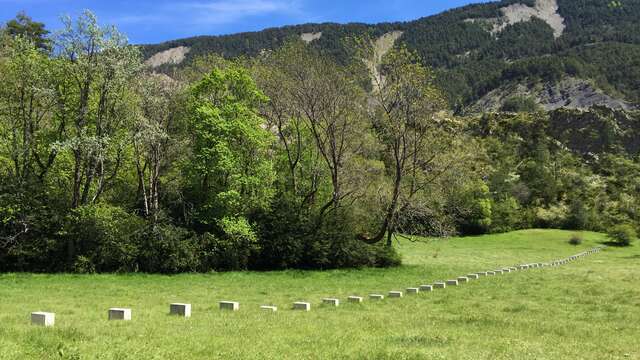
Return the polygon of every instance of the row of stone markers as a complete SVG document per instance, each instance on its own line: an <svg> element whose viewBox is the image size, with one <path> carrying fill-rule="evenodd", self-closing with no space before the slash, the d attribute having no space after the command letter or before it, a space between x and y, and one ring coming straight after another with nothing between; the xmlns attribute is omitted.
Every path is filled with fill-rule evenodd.
<svg viewBox="0 0 640 360"><path fill-rule="evenodd" d="M406 288L406 294L417 294L421 292L430 292L436 289L444 289L448 286L455 286L475 280L481 277L500 275L513 272L537 268L561 266L580 259L586 256L600 252L606 246L600 246L564 259L555 260L549 263L541 263L523 264L491 271L478 272L469 274L445 281L437 281L432 284L415 287ZM55 320L55 314L46 312L33 312L31 315L31 324L49 327L54 326ZM128 321L132 319L132 310L127 308L110 308L108 311L108 320L117 320ZM187 318L191 317L191 304L173 303L169 307L169 314ZM233 301L219 301L219 310L239 311L241 303ZM294 302L292 308L294 310L307 311L311 311L311 303L307 302ZM323 298L321 304L336 307L340 305L340 300L336 298ZM351 303L362 303L365 298L358 296L348 296L347 301ZM389 298L403 298L403 291L391 291L387 294ZM279 309L272 305L263 305L259 308L264 311L275 312ZM370 294L369 299L373 301L384 300L385 295L381 294Z"/></svg>

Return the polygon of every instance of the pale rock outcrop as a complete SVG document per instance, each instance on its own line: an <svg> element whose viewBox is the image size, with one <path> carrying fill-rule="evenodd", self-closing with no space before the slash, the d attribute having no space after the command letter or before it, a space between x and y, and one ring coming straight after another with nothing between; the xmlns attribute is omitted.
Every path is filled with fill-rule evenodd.
<svg viewBox="0 0 640 360"><path fill-rule="evenodd" d="M153 68L156 68L165 64L180 64L185 60L186 56L191 50L189 47L180 46L173 48L157 53L144 62L145 64Z"/></svg>

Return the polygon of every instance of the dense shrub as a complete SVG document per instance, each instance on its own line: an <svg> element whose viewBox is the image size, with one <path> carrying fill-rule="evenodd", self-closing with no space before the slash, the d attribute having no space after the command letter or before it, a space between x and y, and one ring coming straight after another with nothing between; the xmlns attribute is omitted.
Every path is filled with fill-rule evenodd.
<svg viewBox="0 0 640 360"><path fill-rule="evenodd" d="M276 203L277 207L270 213L261 218L262 229L259 244L259 253L254 262L255 268L259 270L296 268L303 269L321 269L398 266L402 261L395 249L382 245L369 245L357 239L353 230L355 225L346 212L326 216L321 222L315 218L306 216L289 211L280 211L276 208L289 206L282 198Z"/></svg>
<svg viewBox="0 0 640 360"><path fill-rule="evenodd" d="M530 97L516 96L507 99L502 106L501 111L518 113L519 112L535 112L541 109L540 107L534 99Z"/></svg>
<svg viewBox="0 0 640 360"><path fill-rule="evenodd" d="M521 207L517 200L514 197L510 196L505 199L500 201L495 201L492 206L492 222L490 232L495 233L502 233L512 231L521 228L523 220L523 216Z"/></svg>
<svg viewBox="0 0 640 360"><path fill-rule="evenodd" d="M579 234L573 234L569 240L569 244L576 246L582 244L583 240L582 236Z"/></svg>
<svg viewBox="0 0 640 360"><path fill-rule="evenodd" d="M205 233L202 237L201 244L202 248L201 271L221 271L246 270L253 266L251 260L255 255L259 248L254 241L241 237L237 238L226 236L217 236L211 233Z"/></svg>
<svg viewBox="0 0 640 360"><path fill-rule="evenodd" d="M140 247L139 239L141 234L145 229L143 220L118 207L105 204L84 206L73 210L67 217L61 233L62 237L60 244L65 248L69 269L76 269L82 272L95 272L133 271L137 269L136 262Z"/></svg>
<svg viewBox="0 0 640 360"><path fill-rule="evenodd" d="M167 224L155 224L147 227L142 235L136 265L136 270L145 272L164 273L195 272L201 267L201 248L200 237L193 232L186 229Z"/></svg>
<svg viewBox="0 0 640 360"><path fill-rule="evenodd" d="M620 246L629 246L637 237L637 233L633 226L629 224L622 224L616 226L611 229L608 233L609 238L615 243Z"/></svg>

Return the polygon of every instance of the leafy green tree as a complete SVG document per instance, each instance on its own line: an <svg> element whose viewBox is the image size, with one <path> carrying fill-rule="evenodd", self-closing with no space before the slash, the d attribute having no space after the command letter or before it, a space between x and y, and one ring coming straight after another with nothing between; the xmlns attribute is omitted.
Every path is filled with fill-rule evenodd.
<svg viewBox="0 0 640 360"><path fill-rule="evenodd" d="M55 45L58 50L59 80L57 95L57 101L60 110L58 114L64 124L65 140L59 144L59 149L71 156L71 207L75 208L84 205L97 202L108 188L112 187L124 163L126 148L130 141L128 129L133 121L135 92L131 81L140 74L141 62L137 48L128 45L126 37L113 27L100 27L94 14L86 10L75 22L68 17L63 19L65 28L56 38Z"/></svg>
<svg viewBox="0 0 640 360"><path fill-rule="evenodd" d="M159 74L145 74L139 78L137 85L137 93L140 101L138 105L139 113L132 128L133 152L138 183L138 199L142 199L143 216L152 218L155 223L159 220L160 203L162 184L160 179L171 170L171 164L173 160L180 159L180 147L185 147L189 144L181 138L183 111L184 106L182 85L168 76Z"/></svg>
<svg viewBox="0 0 640 360"><path fill-rule="evenodd" d="M274 137L265 127L265 121L258 113L257 108L268 99L258 88L246 70L235 65L223 70L215 69L192 87L189 114L193 135L193 151L191 159L185 166L190 182L196 218L205 230L217 230L232 237L241 237L248 240L255 239L245 218L251 213L269 206L274 193L273 189L274 173L272 161L269 156L269 150Z"/></svg>
<svg viewBox="0 0 640 360"><path fill-rule="evenodd" d="M384 158L387 165L391 184L391 188L384 202L379 229L373 236L361 235L361 240L373 244L381 241L387 235L387 246L392 246L392 238L398 229L399 218L409 209L415 209L415 203L420 193L427 192L435 180L449 170L451 163L456 161L456 157L447 157L454 152L448 150L454 145L453 136L459 129L455 121L446 112L446 103L443 96L435 86L432 72L420 64L416 56L405 48L390 51L380 68L382 76L372 76L377 81L373 95L373 126L385 148ZM364 54L371 53L366 47L372 42L364 40Z"/></svg>
<svg viewBox="0 0 640 360"><path fill-rule="evenodd" d="M262 70L257 72L260 81L272 99L265 111L270 122L278 133L288 167L287 185L291 187L290 193L301 199L300 204L304 207L317 209L319 222L328 213L350 204L361 196L371 173L368 169L374 168L366 155L373 150L371 130L366 117L365 93L355 80L350 68L341 67L329 58L308 47L301 41L292 41L274 53L266 54L262 60ZM328 199L324 196L326 192L325 175L327 173L330 190Z"/></svg>
<svg viewBox="0 0 640 360"><path fill-rule="evenodd" d="M615 243L620 246L630 246L637 238L637 231L632 225L628 224L622 224L615 226L608 231L608 235L611 240Z"/></svg>
<svg viewBox="0 0 640 360"><path fill-rule="evenodd" d="M55 87L53 79L54 62L25 38L17 37L6 42L0 52L5 56L0 56L0 137L0 216L0 252L3 248L8 253L20 253L27 257L45 255L46 245L39 248L36 244L52 234L51 221L55 221L56 217L50 214L56 212L47 195L52 188L48 177L53 168L57 153L52 148L53 143L62 139L62 130L59 122L55 116Z"/></svg>

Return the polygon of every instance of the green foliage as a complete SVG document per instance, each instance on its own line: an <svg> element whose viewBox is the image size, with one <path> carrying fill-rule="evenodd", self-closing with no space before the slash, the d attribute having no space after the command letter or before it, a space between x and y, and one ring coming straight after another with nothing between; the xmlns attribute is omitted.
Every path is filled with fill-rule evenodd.
<svg viewBox="0 0 640 360"><path fill-rule="evenodd" d="M201 258L200 254L202 246L201 239L197 234L184 228L178 227L165 223L148 224L139 236L139 250L136 261L136 270L153 273L161 273L170 274L188 272L195 272L201 269Z"/></svg>
<svg viewBox="0 0 640 360"><path fill-rule="evenodd" d="M13 37L21 37L28 40L41 50L49 51L51 47L51 43L47 36L50 32L45 29L45 24L40 22L36 22L24 12L21 12L16 15L16 18L9 21L5 24L5 30L7 34Z"/></svg>
<svg viewBox="0 0 640 360"><path fill-rule="evenodd" d="M540 110L540 107L533 98L529 97L514 96L507 99L502 106L501 111L506 112L512 112L516 113L521 112L527 112L532 113Z"/></svg>
<svg viewBox="0 0 640 360"><path fill-rule="evenodd" d="M492 224L492 209L493 205L491 200L489 187L483 182L477 180L466 185L462 194L462 204L457 205L462 209L465 209L462 214L461 227L462 232L466 234L479 234L486 233L490 228Z"/></svg>
<svg viewBox="0 0 640 360"><path fill-rule="evenodd" d="M635 229L632 225L628 224L621 224L616 226L615 226L608 231L608 235L611 240L616 244L620 246L628 246L637 239L637 233Z"/></svg>
<svg viewBox="0 0 640 360"><path fill-rule="evenodd" d="M73 268L83 271L92 270L101 272L136 271L136 260L140 249L139 240L140 234L144 229L144 222L136 216L128 213L121 208L103 204L85 206L72 210L66 218L60 234L64 241L60 245L66 245L66 254Z"/></svg>
<svg viewBox="0 0 640 360"><path fill-rule="evenodd" d="M375 25L353 24L309 24L272 29L259 32L214 37L208 36L177 40L157 45L144 46L145 57L178 46L187 46L192 48L188 56L191 60L213 52L230 59L242 56L256 56L264 50L275 50L291 39L305 33L322 33L322 37L308 45L342 64L347 64L352 50L341 40L347 37L370 36L375 38L390 31L404 31L399 42L419 55L426 65L433 67L439 73L438 84L446 94L450 104L460 111L492 90L511 82L518 82L527 85L537 81L554 82L569 76L595 80L600 87L633 101L640 99L638 82L640 78L637 54L640 50L640 37L637 28L637 19L640 13L640 3L633 1L586 0L582 1L558 0L559 14L563 17L566 28L560 38L555 39L552 28L537 16L531 20L510 25L497 34L491 34L496 19L502 16L501 8L517 3L532 7L536 5L536 0L504 0L458 8L437 15L401 23L386 23ZM169 71L173 65L165 65L162 69Z"/></svg>
<svg viewBox="0 0 640 360"><path fill-rule="evenodd" d="M192 87L192 96L190 108L191 123L194 136L193 157L185 166L185 171L191 180L193 200L196 205L196 219L205 226L220 226L225 216L242 217L254 211L267 207L273 195L272 185L274 177L272 161L268 158L267 153L273 139L271 134L262 127L264 121L257 112L257 106L268 100L257 87L246 70L236 67L223 70L215 69Z"/></svg>
<svg viewBox="0 0 640 360"><path fill-rule="evenodd" d="M512 196L508 196L507 198L495 200L492 205L491 209L492 213L491 220L490 232L495 233L502 233L512 231L524 227L525 219L524 221L523 210L517 199Z"/></svg>

